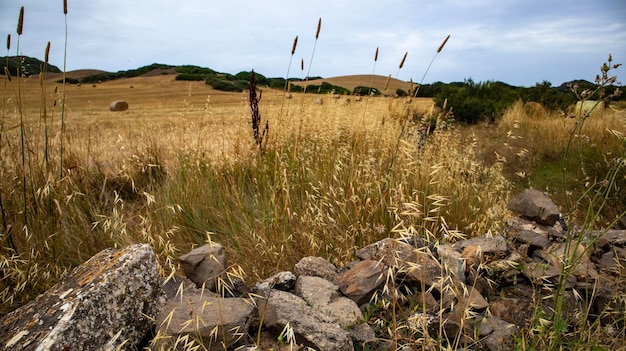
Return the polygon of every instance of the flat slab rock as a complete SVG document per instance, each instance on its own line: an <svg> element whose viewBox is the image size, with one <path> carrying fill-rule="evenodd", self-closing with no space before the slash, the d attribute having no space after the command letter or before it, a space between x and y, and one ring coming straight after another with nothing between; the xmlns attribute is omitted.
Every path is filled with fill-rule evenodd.
<svg viewBox="0 0 626 351"><path fill-rule="evenodd" d="M164 294L159 284L155 254L148 244L137 244L118 251L112 250L105 250L99 253L64 277L53 287L29 303L5 316L0 322L0 350L133 350L146 334L151 324L150 320L158 315L160 309L165 303Z"/></svg>

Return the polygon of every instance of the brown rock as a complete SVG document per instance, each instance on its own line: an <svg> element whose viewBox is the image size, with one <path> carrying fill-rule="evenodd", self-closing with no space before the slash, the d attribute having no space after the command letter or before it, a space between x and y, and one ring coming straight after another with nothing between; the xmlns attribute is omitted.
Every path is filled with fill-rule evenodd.
<svg viewBox="0 0 626 351"><path fill-rule="evenodd" d="M534 189L526 189L515 197L507 204L507 208L512 211L517 213L526 218L552 227L560 218L560 211L550 198L542 192Z"/></svg>
<svg viewBox="0 0 626 351"><path fill-rule="evenodd" d="M216 291L217 283L218 278L223 274L228 266L227 257L224 249L220 243L212 243L201 246L182 256L179 259L186 276L197 285L198 289L202 287L211 291Z"/></svg>
<svg viewBox="0 0 626 351"><path fill-rule="evenodd" d="M357 263L353 267L337 276L334 283L339 286L340 290L345 296L350 298L360 305L368 301L377 288L384 284L386 280L385 273L381 264L373 260L365 260Z"/></svg>

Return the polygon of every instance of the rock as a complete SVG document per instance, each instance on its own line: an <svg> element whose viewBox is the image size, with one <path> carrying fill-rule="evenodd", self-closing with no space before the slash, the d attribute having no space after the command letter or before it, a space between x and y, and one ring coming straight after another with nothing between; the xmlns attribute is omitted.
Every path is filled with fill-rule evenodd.
<svg viewBox="0 0 626 351"><path fill-rule="evenodd" d="M562 239L565 238L565 230L561 223L557 222L552 226L541 224L524 218L518 217L511 217L506 221L505 228L505 233L507 233L508 237L514 239L517 231L524 230L532 231L545 236L549 237L553 237Z"/></svg>
<svg viewBox="0 0 626 351"><path fill-rule="evenodd" d="M540 233L528 230L521 230L515 233L514 239L520 242L530 244L530 245L544 249L548 248L551 242L546 234Z"/></svg>
<svg viewBox="0 0 626 351"><path fill-rule="evenodd" d="M552 227L560 218L560 211L550 198L542 192L534 189L526 189L511 200L507 205L508 209L519 214L523 217Z"/></svg>
<svg viewBox="0 0 626 351"><path fill-rule="evenodd" d="M375 290L386 282L386 277L382 267L377 261L371 260L365 260L359 262L348 270L338 275L334 283L339 286L340 291L347 297L353 300L359 305L368 301L375 291Z"/></svg>
<svg viewBox="0 0 626 351"><path fill-rule="evenodd" d="M400 268L400 269L405 268L405 263L414 259L414 253L415 248L411 245L402 241L396 240L392 238L386 238L384 239L369 245L357 251L356 256L362 260L371 260L380 261L386 265L386 266Z"/></svg>
<svg viewBox="0 0 626 351"><path fill-rule="evenodd" d="M118 100L119 101L115 101L111 102L110 107L110 111L117 112L124 111L128 110L129 106L127 102L126 101Z"/></svg>
<svg viewBox="0 0 626 351"><path fill-rule="evenodd" d="M595 236L601 235L597 240L596 246L604 246L608 245L613 246L626 246L626 230L608 230L601 236L602 231L596 231L592 233L592 237L597 237Z"/></svg>
<svg viewBox="0 0 626 351"><path fill-rule="evenodd" d="M417 306L419 306L419 310L424 313L432 315L439 310L439 303L434 297L432 293L425 291L426 292L421 292L415 295L413 299L413 303Z"/></svg>
<svg viewBox="0 0 626 351"><path fill-rule="evenodd" d="M105 250L97 254L63 278L52 288L29 303L3 317L0 321L0 350L135 350L150 328L151 322L165 303L164 294L160 287L155 254L148 244L137 244L118 250Z"/></svg>
<svg viewBox="0 0 626 351"><path fill-rule="evenodd" d="M465 264L464 260L459 252L454 250L451 246L447 245L438 245L436 248L438 256L440 261L443 265L444 269L447 274L451 275L460 281L464 283L465 281Z"/></svg>
<svg viewBox="0 0 626 351"><path fill-rule="evenodd" d="M181 264L186 276L197 285L198 288L204 287L211 291L216 291L218 280L225 272L228 266L227 257L224 249L220 243L210 243L197 248L179 258Z"/></svg>
<svg viewBox="0 0 626 351"><path fill-rule="evenodd" d="M533 301L525 301L518 298L496 296L489 304L489 310L492 316L500 319L506 322L514 324L520 329L526 328L527 324L533 316Z"/></svg>
<svg viewBox="0 0 626 351"><path fill-rule="evenodd" d="M406 272L400 271L398 275L402 276L418 284L423 284L429 287L431 286L440 287L442 278L443 269L441 265L433 256L433 255L425 251L419 250L415 250L413 259L408 265Z"/></svg>
<svg viewBox="0 0 626 351"><path fill-rule="evenodd" d="M346 297L340 295L338 286L320 277L300 276L296 282L294 292L298 296L305 300L311 306L320 313L329 316L331 321L338 324L343 328L353 327L363 321L363 315L355 301Z"/></svg>
<svg viewBox="0 0 626 351"><path fill-rule="evenodd" d="M616 223L615 222L614 229L619 230L626 230L626 216L622 216Z"/></svg>
<svg viewBox="0 0 626 351"><path fill-rule="evenodd" d="M515 341L513 337L516 331L515 325L493 317L487 317L482 320L480 328L491 329L492 331L481 341L488 351L507 351L515 349Z"/></svg>
<svg viewBox="0 0 626 351"><path fill-rule="evenodd" d="M203 292L199 289L187 290L180 298L169 300L157 318L157 349L177 349L174 345L176 341L188 338L195 341L197 346L209 350L222 350L235 344L245 335L251 322L254 309L253 304L242 298L223 298L213 293Z"/></svg>
<svg viewBox="0 0 626 351"><path fill-rule="evenodd" d="M333 264L322 258L318 257L309 256L301 259L294 267L294 273L298 276L314 276L323 278L331 282L336 278L337 272L337 268Z"/></svg>
<svg viewBox="0 0 626 351"><path fill-rule="evenodd" d="M292 272L286 271L275 273L272 277L266 279L262 282L256 285L256 290L260 292L264 295L272 289L284 291L289 291L293 289L295 285L297 278Z"/></svg>
<svg viewBox="0 0 626 351"><path fill-rule="evenodd" d="M288 292L277 290L271 290L267 299L262 299L256 303L259 316L263 320L263 324L267 327L280 332L288 325L295 335L297 341L318 350L354 351L354 349L349 332L345 330L338 324L332 322L332 318L319 313L304 300L297 296Z"/></svg>
<svg viewBox="0 0 626 351"><path fill-rule="evenodd" d="M461 257L465 260L466 270L471 271L477 269L477 265L505 257L509 252L507 241L504 237L497 235L499 236L482 236L460 241L454 244L454 249L461 252Z"/></svg>
<svg viewBox="0 0 626 351"><path fill-rule="evenodd" d="M382 350L380 343L373 329L369 324L365 323L361 323L349 329L348 330L352 339L354 344L359 345L361 350Z"/></svg>

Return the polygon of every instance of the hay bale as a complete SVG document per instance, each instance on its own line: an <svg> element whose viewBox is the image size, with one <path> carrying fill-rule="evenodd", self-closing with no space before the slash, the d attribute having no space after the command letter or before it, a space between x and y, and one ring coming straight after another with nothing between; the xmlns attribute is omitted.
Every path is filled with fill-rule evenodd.
<svg viewBox="0 0 626 351"><path fill-rule="evenodd" d="M110 111L116 112L121 111L126 111L129 107L128 103L126 101L118 100L117 101L113 101L110 105Z"/></svg>
<svg viewBox="0 0 626 351"><path fill-rule="evenodd" d="M534 118L541 118L545 116L546 116L546 111L542 104L534 101L530 101L524 104L524 110L527 115L530 116Z"/></svg>
<svg viewBox="0 0 626 351"><path fill-rule="evenodd" d="M576 117L587 116L593 116L597 115L601 116L603 114L605 107L604 101L590 100L584 101L578 101L575 106L574 113Z"/></svg>

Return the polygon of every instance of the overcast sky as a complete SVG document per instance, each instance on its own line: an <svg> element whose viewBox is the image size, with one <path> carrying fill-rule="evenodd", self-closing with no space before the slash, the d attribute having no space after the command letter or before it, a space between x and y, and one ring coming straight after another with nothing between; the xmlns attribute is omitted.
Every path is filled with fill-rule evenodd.
<svg viewBox="0 0 626 351"><path fill-rule="evenodd" d="M555 85L575 79L593 80L610 52L616 62L626 63L626 0L440 0L430 1L408 0L335 0L331 1L257 0L68 0L67 70L98 69L114 72L156 63L178 65L191 64L233 74L252 69L268 77L285 77L289 65L293 40L299 38L290 73L290 77L303 77L310 68L310 75L326 77L371 73L419 82L427 71L423 83L461 81L469 77L476 81L498 80L514 85L531 86L546 79ZM20 7L25 6L24 30L19 42L19 54L43 59L46 43L51 40L50 63L62 69L65 28L62 0L0 0L0 35L12 35L11 56L17 53L17 21ZM447 35L452 36L443 50L435 59L430 70L426 71L438 47ZM312 62L316 28L319 17L323 22ZM622 67L616 73L622 82L626 82L626 70ZM397 69L406 51L408 55L402 70ZM378 60L374 66L374 53L379 47ZM299 67L303 58L305 65L304 74Z"/></svg>

